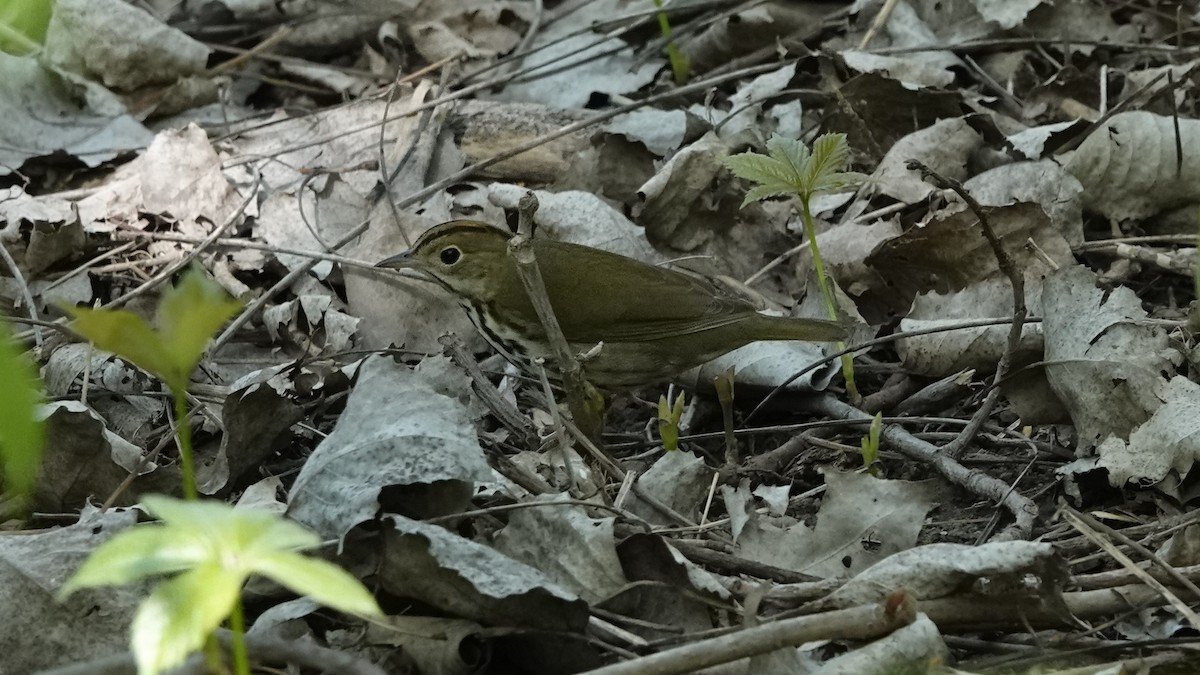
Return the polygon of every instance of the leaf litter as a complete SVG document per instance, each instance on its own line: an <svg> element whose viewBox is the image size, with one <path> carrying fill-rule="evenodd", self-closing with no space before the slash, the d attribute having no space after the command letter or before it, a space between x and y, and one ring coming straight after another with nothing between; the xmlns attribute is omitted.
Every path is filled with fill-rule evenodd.
<svg viewBox="0 0 1200 675"><path fill-rule="evenodd" d="M795 672L799 670L1020 672L1145 658L1151 671L1185 662L1190 623L1174 598L1197 573L1194 463L1200 451L1193 333L1198 215L1196 68L1178 61L1198 17L1147 3L664 3L675 53L686 57L689 81L676 85L654 2L426 2L396 17L314 1L302 17L290 5L233 3L199 14L59 0L41 58L1 55L0 288L14 332L42 369L48 442L28 519L11 510L0 552L6 617L0 671L46 671L122 653L137 594L123 588L86 591L101 612L92 620L51 599L87 551L131 520L143 496L180 489L165 387L146 373L59 330L65 305L120 306L149 320L160 287L193 258L248 308L215 341L192 378L201 492L287 515L321 534L329 556L374 589L391 617L368 628L255 579L247 586L249 630L260 639L313 641L384 672ZM772 150L772 136L810 144L826 131L846 134L851 169L870 178L814 197L817 241L851 332L859 401L847 393L835 359L815 345L753 345L680 380L690 393L676 452L660 448L654 405L665 385L618 398L610 408L602 448L574 435L537 384L493 356L442 289L370 269L438 222L465 217L505 225L528 189L538 197L537 233L724 278L775 311L823 316L797 201L783 196L738 207L753 187L721 165L723 156ZM1020 276L1031 319L1014 334L1011 280L984 235L984 219ZM867 467L858 448L876 411L884 415L880 455ZM734 368L733 436L710 381ZM790 391L751 413L769 390L809 365ZM1089 642L1094 624L1108 651L1068 652ZM442 356L445 332L465 340L465 350ZM1001 653L980 649L979 637L1006 644ZM1094 538L1108 539L1130 557L1111 555Z"/></svg>

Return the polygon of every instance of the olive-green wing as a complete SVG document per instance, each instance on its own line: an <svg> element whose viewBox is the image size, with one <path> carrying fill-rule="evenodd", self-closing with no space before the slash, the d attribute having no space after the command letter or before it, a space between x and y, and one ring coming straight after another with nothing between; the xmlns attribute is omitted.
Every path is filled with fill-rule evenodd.
<svg viewBox="0 0 1200 675"><path fill-rule="evenodd" d="M722 326L741 320L754 311L752 304L729 293L702 278L645 263L612 253L555 241L542 241L535 249L551 302L567 339L571 341L607 340L612 341L650 340Z"/></svg>

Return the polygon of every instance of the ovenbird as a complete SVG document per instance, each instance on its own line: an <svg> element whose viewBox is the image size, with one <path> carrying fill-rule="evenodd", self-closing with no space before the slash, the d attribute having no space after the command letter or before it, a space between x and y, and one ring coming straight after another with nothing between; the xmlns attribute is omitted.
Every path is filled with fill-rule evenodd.
<svg viewBox="0 0 1200 675"><path fill-rule="evenodd" d="M571 349L584 353L602 343L600 349L582 362L585 378L600 389L622 389L661 381L752 342L763 340L835 341L845 336L838 323L812 319L776 317L759 313L751 302L705 279L594 248L534 237L532 245L551 306ZM544 330L508 250L509 233L478 221L458 220L442 223L425 232L410 250L377 263L377 267L418 270L454 294L488 342L509 361L523 368L532 357L554 363Z"/></svg>

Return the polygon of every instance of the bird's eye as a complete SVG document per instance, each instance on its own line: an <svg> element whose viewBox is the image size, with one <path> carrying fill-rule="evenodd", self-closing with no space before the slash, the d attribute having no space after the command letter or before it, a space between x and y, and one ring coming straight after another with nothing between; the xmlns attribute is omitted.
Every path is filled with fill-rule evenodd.
<svg viewBox="0 0 1200 675"><path fill-rule="evenodd" d="M442 263L446 265L453 265L459 261L461 257L461 253L460 249L454 246L450 246L445 248L439 253L439 257Z"/></svg>

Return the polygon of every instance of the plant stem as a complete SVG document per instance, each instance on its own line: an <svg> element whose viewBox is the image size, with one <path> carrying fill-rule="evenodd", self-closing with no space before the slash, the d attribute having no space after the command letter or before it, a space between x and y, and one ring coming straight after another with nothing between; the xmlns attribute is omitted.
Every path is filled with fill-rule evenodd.
<svg viewBox="0 0 1200 675"><path fill-rule="evenodd" d="M184 498L188 500L196 500L198 496L193 459L191 433L186 396L186 391L180 390L172 390L176 423L177 438L180 456Z"/></svg>
<svg viewBox="0 0 1200 675"><path fill-rule="evenodd" d="M666 12L658 12L657 17L661 33L666 41L666 51L675 81L678 85L682 85L687 81L688 71L688 65L687 57L680 53L676 45L671 39L671 31L669 19ZM655 7L661 9L663 5L662 0L654 0Z"/></svg>
<svg viewBox="0 0 1200 675"><path fill-rule="evenodd" d="M245 636L244 616L242 602L240 596L235 601L229 616L229 623L231 634L231 652L234 670L239 675L251 675Z"/></svg>
<svg viewBox="0 0 1200 675"><path fill-rule="evenodd" d="M805 232L809 241L818 282L827 310L828 318L833 321L839 321L835 299L826 277L823 263L816 240L815 228L809 205L809 195L801 193L800 198ZM859 396L854 379L853 358L849 353L841 357L841 366L848 393L852 401L857 401ZM839 350L843 350L847 347L844 342L840 341L836 344Z"/></svg>

